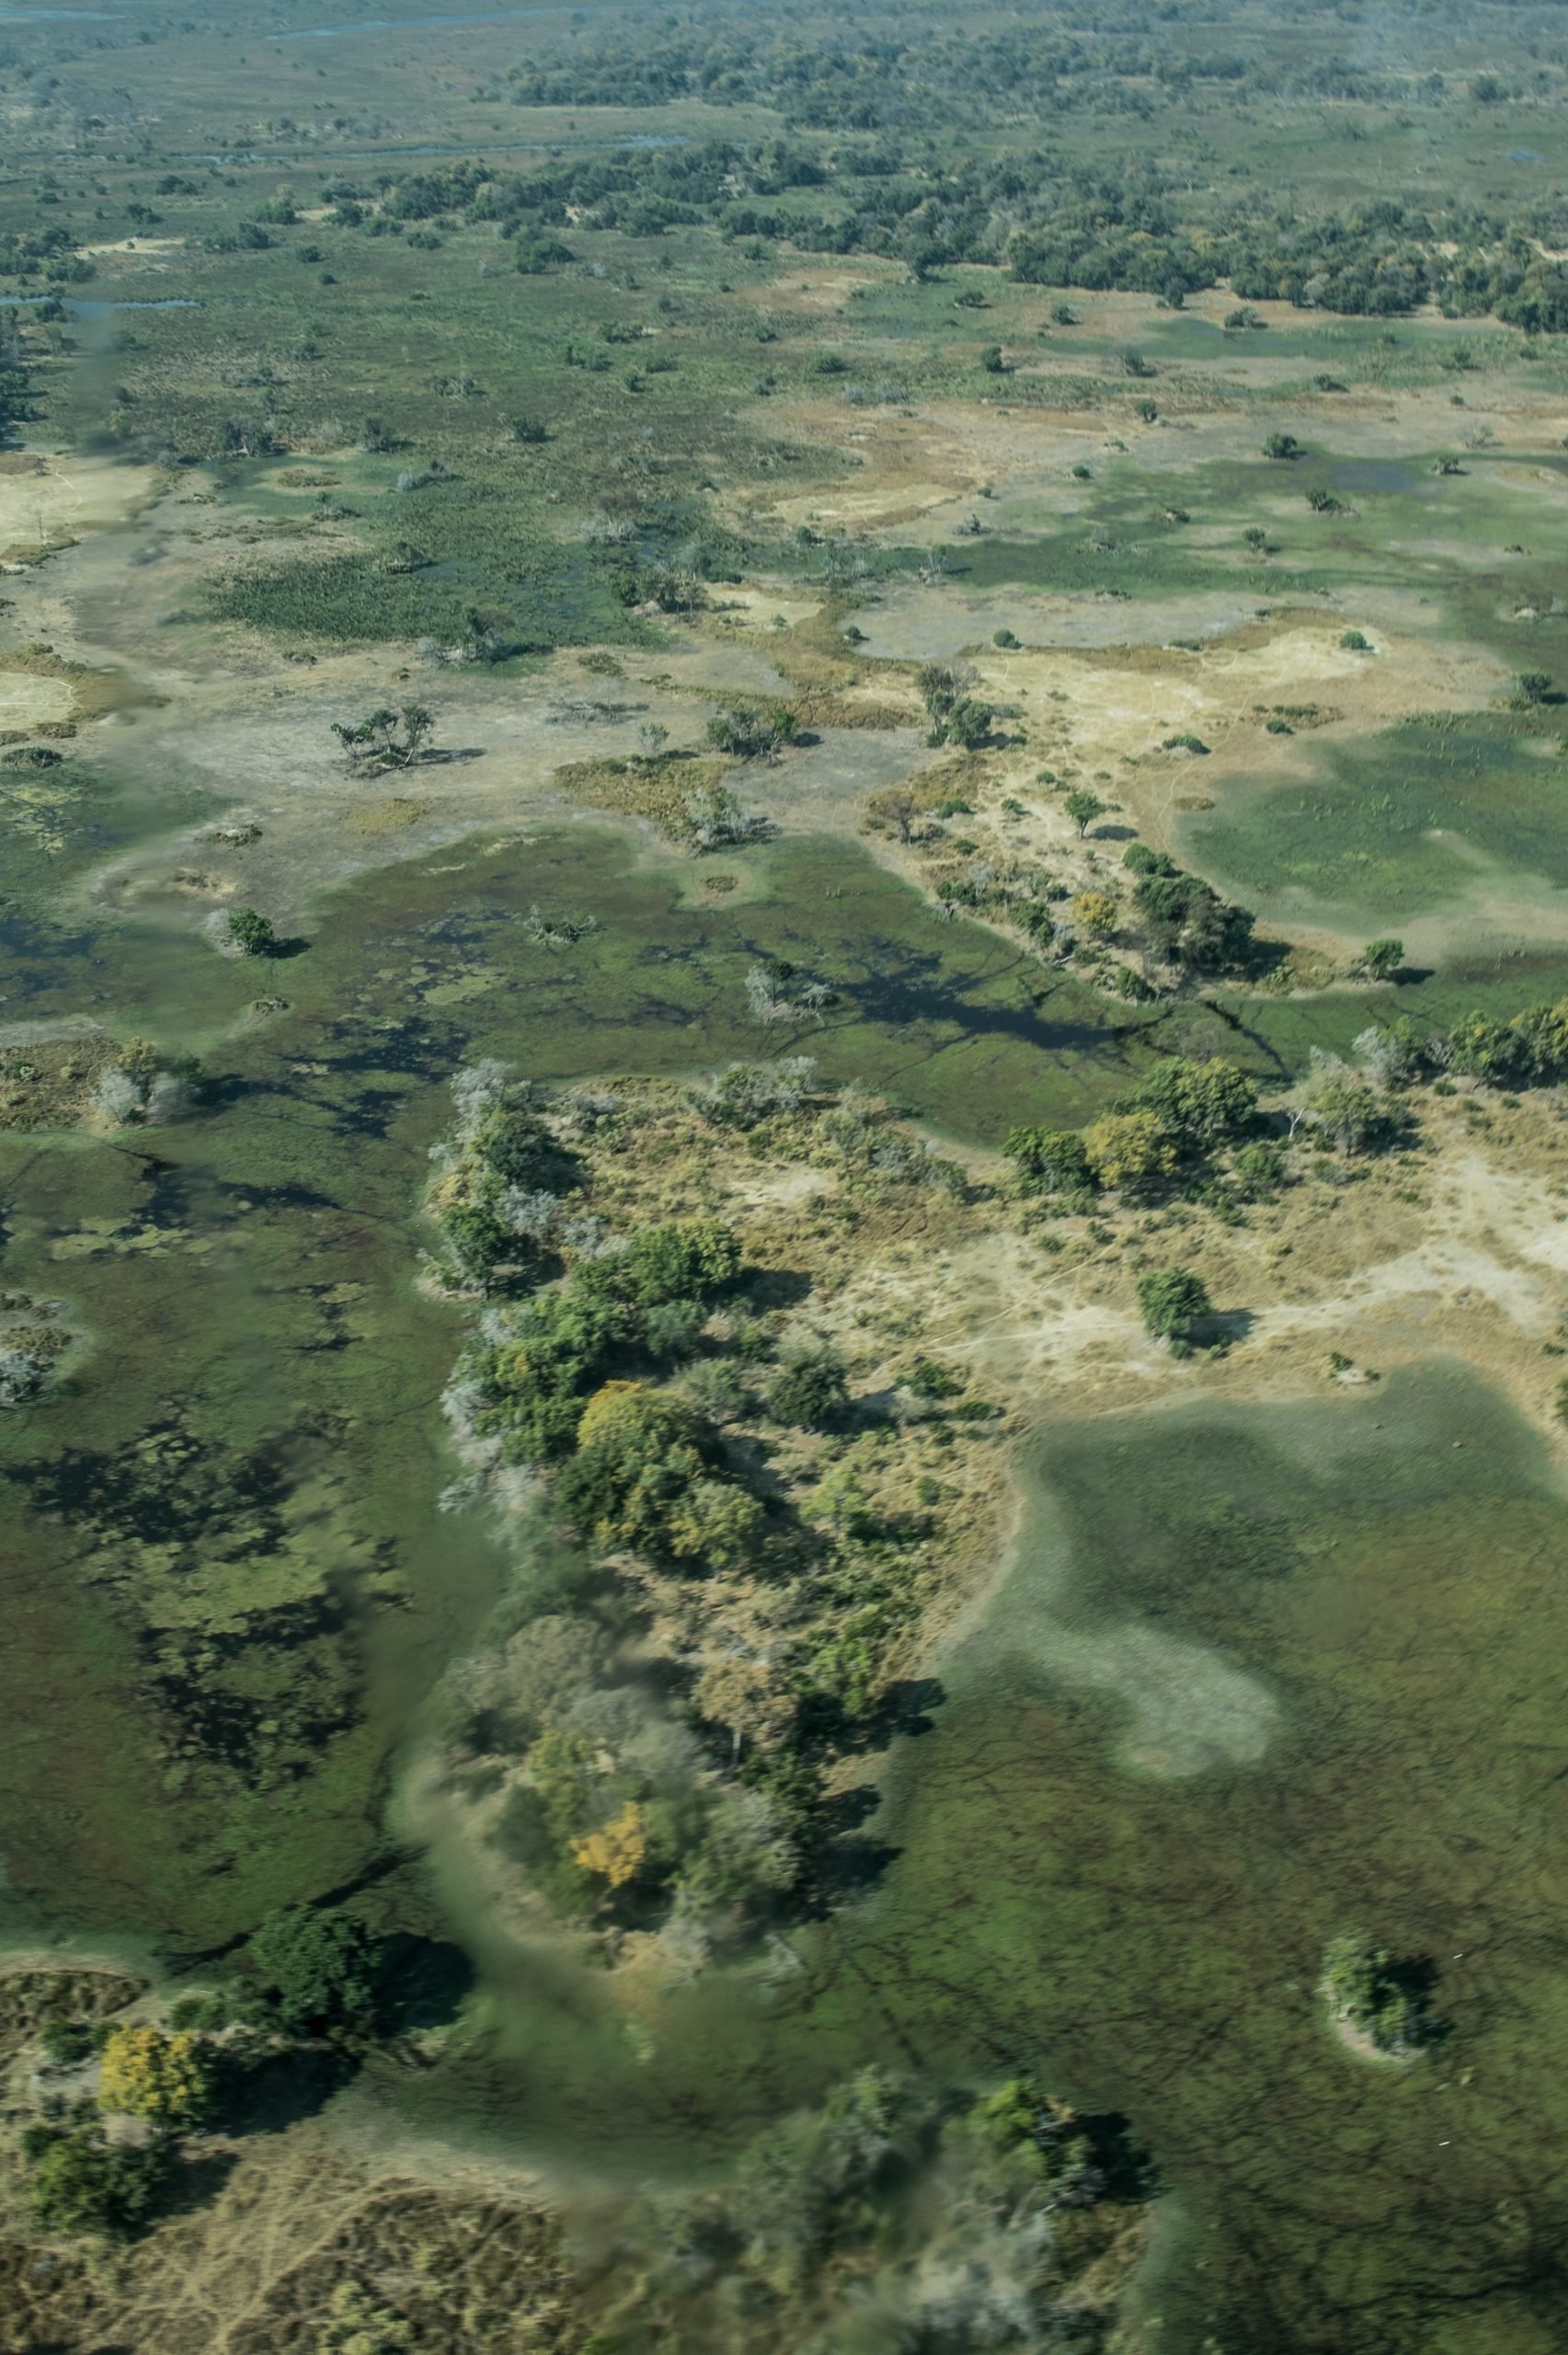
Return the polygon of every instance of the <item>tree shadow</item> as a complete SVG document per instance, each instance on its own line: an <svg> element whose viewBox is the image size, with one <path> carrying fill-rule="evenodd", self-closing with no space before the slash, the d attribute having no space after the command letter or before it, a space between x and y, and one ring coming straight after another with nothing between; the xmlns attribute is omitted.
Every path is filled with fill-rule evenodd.
<svg viewBox="0 0 1568 2355"><path fill-rule="evenodd" d="M1249 1336L1256 1322L1255 1313L1243 1307L1231 1310L1217 1310L1194 1322L1189 1338L1192 1348L1222 1354Z"/></svg>
<svg viewBox="0 0 1568 2355"><path fill-rule="evenodd" d="M357 2063L342 2048L325 2043L292 2046L247 2065L238 2059L227 2063L220 2076L214 2098L214 2115L225 2131L237 2136L279 2134L319 2112L354 2074Z"/></svg>
<svg viewBox="0 0 1568 2355"><path fill-rule="evenodd" d="M239 2160L237 2152L202 2152L199 2156L184 2159L170 2177L167 2190L158 2204L161 2215L189 2213L210 2207L214 2202Z"/></svg>
<svg viewBox="0 0 1568 2355"><path fill-rule="evenodd" d="M825 1798L817 1811L814 1840L807 1876L813 1911L827 1912L876 1886L902 1851L894 1845L864 1836L857 1829L880 1807L882 1795L872 1786L863 1786Z"/></svg>
<svg viewBox="0 0 1568 2355"><path fill-rule="evenodd" d="M383 1943L376 1988L376 2009L379 2032L385 2038L397 2038L449 2025L458 2015L475 1982L475 1970L467 1955L455 1944L399 1931L389 1936Z"/></svg>
<svg viewBox="0 0 1568 2355"><path fill-rule="evenodd" d="M747 1270L738 1294L759 1314L797 1306L813 1290L813 1279L803 1271L785 1269Z"/></svg>
<svg viewBox="0 0 1568 2355"><path fill-rule="evenodd" d="M1082 2134L1090 2143L1095 2165L1104 2178L1104 2192L1117 2200L1143 2201L1152 2198L1158 2188L1156 2164L1150 2150L1133 2137L1131 2122L1125 2113L1113 2111L1079 2116L1072 2120L1072 2131Z"/></svg>

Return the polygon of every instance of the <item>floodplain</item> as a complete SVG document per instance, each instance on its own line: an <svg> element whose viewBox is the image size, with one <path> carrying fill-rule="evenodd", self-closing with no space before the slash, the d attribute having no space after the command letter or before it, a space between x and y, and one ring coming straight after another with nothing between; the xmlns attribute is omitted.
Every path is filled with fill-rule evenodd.
<svg viewBox="0 0 1568 2355"><path fill-rule="evenodd" d="M1561 1682L1568 1335L1568 613L1556 575L1568 503L1568 197L1555 182L1568 55L1547 11L1479 10L1436 65L1414 17L1352 56L1332 12L1092 13L557 10L187 17L144 0L104 18L17 18L0 43L0 1470L7 1502L0 1913L0 2338L29 2354L956 2355L978 2346L1126 2355L1541 2355L1562 2341Z"/></svg>

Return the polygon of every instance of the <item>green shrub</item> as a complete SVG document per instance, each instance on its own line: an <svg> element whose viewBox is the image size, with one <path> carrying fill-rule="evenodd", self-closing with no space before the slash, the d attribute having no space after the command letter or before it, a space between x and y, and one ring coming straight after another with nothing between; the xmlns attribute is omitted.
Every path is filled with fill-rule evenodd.
<svg viewBox="0 0 1568 2355"><path fill-rule="evenodd" d="M41 2130L24 2145L32 2163L29 2201L34 2221L46 2231L123 2239L132 2237L150 2219L168 2181L172 2163L166 2142L158 2139L142 2146L109 2142L96 2122L58 2135Z"/></svg>
<svg viewBox="0 0 1568 2355"><path fill-rule="evenodd" d="M1177 1344L1188 1344L1195 1324L1212 1314L1212 1304L1204 1280L1191 1269L1173 1269L1146 1274L1139 1281L1138 1300L1146 1329L1156 1338L1166 1338Z"/></svg>
<svg viewBox="0 0 1568 2355"><path fill-rule="evenodd" d="M832 1350L825 1349L802 1355L782 1368L767 1389L766 1407L773 1421L807 1429L825 1430L841 1419L849 1405L848 1384L842 1363Z"/></svg>

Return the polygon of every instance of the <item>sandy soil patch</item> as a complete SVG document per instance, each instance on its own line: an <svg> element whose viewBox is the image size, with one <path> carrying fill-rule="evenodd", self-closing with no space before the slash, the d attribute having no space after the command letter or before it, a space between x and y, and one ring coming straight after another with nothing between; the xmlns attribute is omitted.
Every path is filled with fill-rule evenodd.
<svg viewBox="0 0 1568 2355"><path fill-rule="evenodd" d="M787 594L764 587L742 586L728 588L714 595L714 608L718 619L729 615L744 626L765 630L773 626L775 616L781 615L790 626L814 619L820 610L819 599L801 596L797 592Z"/></svg>
<svg viewBox="0 0 1568 2355"><path fill-rule="evenodd" d="M0 730L29 731L46 722L64 720L72 715L76 700L69 684L63 680L0 670Z"/></svg>
<svg viewBox="0 0 1568 2355"><path fill-rule="evenodd" d="M1169 600L1135 602L1087 592L1057 596L1013 587L978 593L913 582L894 584L880 592L877 603L859 610L854 617L866 641L860 650L872 658L910 661L948 659L967 649L987 648L999 626L1010 628L1028 652L1043 649L1097 649L1135 644L1167 646L1175 638L1221 637L1254 621L1258 608L1255 593L1214 592Z"/></svg>
<svg viewBox="0 0 1568 2355"><path fill-rule="evenodd" d="M85 246L80 249L86 256L128 255L156 257L185 249L185 240L178 238L127 238L118 241Z"/></svg>
<svg viewBox="0 0 1568 2355"><path fill-rule="evenodd" d="M779 404L778 421L785 435L809 448L838 450L854 469L836 481L796 490L776 480L737 485L727 502L738 512L771 516L788 525L806 523L833 529L872 530L903 523L979 487L985 475L965 455L950 431L933 430L926 416L890 411L869 417L865 410L823 402Z"/></svg>
<svg viewBox="0 0 1568 2355"><path fill-rule="evenodd" d="M1420 1103L1421 1124L1440 1146L1441 1160L1413 1172L1400 1156L1367 1167L1356 1185L1329 1187L1310 1177L1247 1228L1227 1229L1185 1212L1111 1213L1117 1240L1108 1251L1082 1243L1079 1221L1062 1223L1070 1248L1054 1257L1028 1235L1005 1229L897 1263L886 1257L852 1272L830 1310L833 1328L864 1343L866 1331L898 1331L918 1309L923 1346L1031 1421L1066 1410L1103 1413L1181 1394L1266 1396L1324 1388L1331 1349L1377 1371L1445 1352L1463 1357L1505 1388L1536 1424L1568 1447L1553 1403L1559 1363L1542 1350L1568 1315L1568 1148L1551 1104L1527 1102L1505 1113L1487 1097L1485 1138L1470 1133L1466 1097ZM1248 1313L1246 1337L1224 1357L1199 1355L1179 1365L1144 1332L1134 1292L1141 1269L1176 1263L1198 1269L1220 1309Z"/></svg>
<svg viewBox="0 0 1568 2355"><path fill-rule="evenodd" d="M743 297L763 310L813 314L836 311L857 291L876 285L883 274L864 266L853 268L819 268L806 264L759 286L740 290Z"/></svg>
<svg viewBox="0 0 1568 2355"><path fill-rule="evenodd" d="M1021 706L1030 724L1031 743L1093 771L1106 771L1144 829L1158 841L1181 808L1214 797L1230 775L1306 775L1303 745L1325 734L1339 736L1374 731L1412 712L1475 710L1507 687L1509 677L1496 660L1474 649L1419 638L1389 637L1370 657L1340 648L1340 617L1318 621L1298 615L1253 624L1198 654L1139 646L1098 651L1001 652L987 649L975 659L983 691L997 703ZM1310 738L1266 735L1256 706L1314 702L1337 716ZM1210 748L1207 759L1163 752L1165 739L1190 731Z"/></svg>
<svg viewBox="0 0 1568 2355"><path fill-rule="evenodd" d="M168 477L151 465L124 465L106 458L48 458L28 452L17 454L25 462L0 470L0 549L16 557L74 539L84 532L120 524L156 496Z"/></svg>

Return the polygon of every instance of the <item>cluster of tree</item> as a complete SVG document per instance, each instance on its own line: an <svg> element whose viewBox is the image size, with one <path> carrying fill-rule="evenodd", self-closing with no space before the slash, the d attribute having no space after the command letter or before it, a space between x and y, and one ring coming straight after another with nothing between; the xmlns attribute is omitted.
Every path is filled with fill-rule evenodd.
<svg viewBox="0 0 1568 2355"><path fill-rule="evenodd" d="M1374 70L1336 47L1333 22L1295 28L1298 38L1285 47L1261 35L1257 17L1232 7L1202 23L1172 9L1154 21L1128 11L1111 15L1067 5L1035 21L950 24L938 17L851 29L842 18L807 8L759 32L710 18L681 27L668 19L645 44L584 39L545 52L510 70L514 103L531 106L647 108L683 101L770 108L794 127L899 133L913 126L942 128L956 121L984 125L1078 112L1149 117L1207 84L1244 97L1293 95L1336 99L1390 98L1432 106L1446 95L1442 77Z"/></svg>
<svg viewBox="0 0 1568 2355"><path fill-rule="evenodd" d="M0 327L0 444L6 444L14 436L16 427L33 419L31 374L13 325L8 322Z"/></svg>
<svg viewBox="0 0 1568 2355"><path fill-rule="evenodd" d="M931 724L927 741L932 747L952 742L967 751L978 750L990 741L994 715L991 707L979 699L972 692L977 677L971 667L961 663L929 662L920 667L918 684Z"/></svg>
<svg viewBox="0 0 1568 2355"><path fill-rule="evenodd" d="M534 1286L527 1299L488 1308L460 1360L446 1401L463 1451L478 1474L506 1486L524 1465L553 1526L575 1538L586 1564L568 1597L464 1684L471 1748L522 1750L528 1765L509 1812L506 1839L555 1902L625 1918L750 1913L806 1875L828 1836L818 1808L833 1742L876 1714L890 1642L913 1608L910 1547L924 1541L925 1520L874 1505L852 1455L863 1443L841 1358L815 1336L780 1331L764 1313L731 1229L713 1218L660 1222L616 1237L578 1203L555 1226L555 1252L511 1281ZM912 1146L853 1091L819 1111L806 1057L734 1067L685 1097L685 1116L742 1131L779 1117L809 1120L870 1187L931 1182L950 1165ZM516 1135L509 1114L542 1115L494 1065L459 1074L457 1130L439 1154L431 1207L450 1217L453 1178L472 1193L472 1166ZM805 1498L755 1471L793 1432L838 1431L852 1453ZM631 1625L648 1616L681 1669L662 1680L690 1685L683 1731L649 1687L647 1646L635 1669L614 1663ZM954 1423L990 1416L942 1367L926 1366L909 1411ZM552 1664L541 1685L531 1663L549 1625Z"/></svg>
<svg viewBox="0 0 1568 2355"><path fill-rule="evenodd" d="M1124 855L1124 866L1138 877L1133 894L1135 906L1156 952L1168 963L1197 973L1245 970L1254 957L1254 916L1248 911L1226 902L1205 880L1177 867L1169 856L1135 842Z"/></svg>
<svg viewBox="0 0 1568 2355"><path fill-rule="evenodd" d="M821 1022L828 1008L836 1002L837 992L788 959L771 958L755 963L747 972L744 987L748 1010L753 1019L763 1024Z"/></svg>
<svg viewBox="0 0 1568 2355"><path fill-rule="evenodd" d="M706 741L715 750L741 760L772 759L780 749L797 741L801 732L798 719L788 706L780 704L763 708L731 706L718 712L706 723Z"/></svg>
<svg viewBox="0 0 1568 2355"><path fill-rule="evenodd" d="M1150 2165L1116 2118L1083 2116L1029 2077L1016 2076L993 2091L953 2093L870 2066L764 2130L748 2145L727 2183L698 2194L658 2195L630 2221L629 2245L646 2248L635 2308L651 2355L670 2355L693 2340L740 2347L756 2332L749 2318L764 2312L780 2345L869 2345L859 2326L873 2315L876 2344L903 2349L1040 2347L1069 2342L1089 2353L1108 2344L1116 2315L1110 2288L1139 2241L1128 2224L1155 2188Z"/></svg>
<svg viewBox="0 0 1568 2355"><path fill-rule="evenodd" d="M1068 889L1033 864L1014 858L975 856L960 867L941 866L930 873L931 887L944 911L960 907L999 918L1018 926L1042 952L1054 939L1058 923L1051 911L1068 899Z"/></svg>
<svg viewBox="0 0 1568 2355"><path fill-rule="evenodd" d="M454 1083L458 1118L434 1154L438 1172L426 1196L426 1210L441 1240L435 1270L445 1290L490 1295L515 1290L559 1269L561 1250L572 1242L567 1200L577 1181L577 1165L569 1150L548 1127L528 1086L510 1081L504 1065L490 1061L465 1068Z"/></svg>
<svg viewBox="0 0 1568 2355"><path fill-rule="evenodd" d="M1555 1086L1568 1079L1568 998L1533 1004L1505 1021L1476 1009L1446 1029L1402 1016L1389 1023L1371 1026L1355 1040L1355 1052L1379 1089L1392 1089L1454 1073L1505 1088ZM1381 948L1402 950L1401 943L1373 943L1367 953Z"/></svg>
<svg viewBox="0 0 1568 2355"><path fill-rule="evenodd" d="M53 223L21 231L0 233L0 273L29 281L42 277L60 284L86 282L95 275L91 260L76 252L74 234L64 224Z"/></svg>
<svg viewBox="0 0 1568 2355"><path fill-rule="evenodd" d="M532 106L656 106L691 98L711 105L761 105L779 111L794 128L869 131L993 117L999 105L1013 117L1085 107L1096 111L1143 110L1131 93L1162 63L1148 40L1104 33L1089 22L1073 30L1058 19L1026 28L921 26L897 31L778 29L748 38L712 21L689 33L670 29L646 45L587 41L512 72L515 102ZM1205 69L1191 58L1181 70L1187 77ZM1215 78L1234 78L1229 64Z"/></svg>
<svg viewBox="0 0 1568 2355"><path fill-rule="evenodd" d="M715 1222L695 1221L647 1228L621 1246L579 1258L566 1277L538 1292L507 1322L502 1338L479 1341L460 1370L460 1383L474 1395L475 1427L481 1437L497 1440L507 1460L537 1465L562 1459L582 1443L582 1418L594 1394L618 1373L667 1370L689 1358L712 1305L739 1272L734 1235Z"/></svg>
<svg viewBox="0 0 1568 2355"><path fill-rule="evenodd" d="M1242 1187L1263 1189L1270 1178L1272 1161L1267 1145L1246 1146L1243 1142L1256 1122L1258 1094L1255 1083L1226 1059L1197 1060L1173 1056L1158 1063L1139 1086L1115 1100L1109 1109L1081 1131L1019 1126L1010 1131L1002 1145L1028 1187L1084 1207L1102 1188L1141 1196L1205 1176L1220 1149L1238 1146Z"/></svg>
<svg viewBox="0 0 1568 2355"><path fill-rule="evenodd" d="M1534 333L1568 327L1568 270L1550 255L1550 224L1483 212L1460 198L1422 208L1387 198L1318 212L1195 203L1186 180L1134 157L1120 173L1036 149L959 158L887 130L876 142L777 140L754 147L718 139L659 150L550 159L530 173L494 173L480 160L429 169L383 185L379 211L361 215L369 230L449 218L493 222L518 242L519 266L538 270L570 264L574 254L558 233L573 226L645 236L706 223L728 237L790 242L807 250L896 257L920 277L945 262L1004 263L1023 282L1150 293L1172 301L1226 279L1240 296L1373 316L1398 316L1434 301L1453 316L1493 312ZM618 49L610 67L619 83L643 75L647 60ZM853 123L853 74L836 83L837 125ZM574 52L572 75L586 69L585 55Z"/></svg>
<svg viewBox="0 0 1568 2355"><path fill-rule="evenodd" d="M761 813L746 811L734 791L722 785L696 787L681 798L679 831L692 849L698 852L734 846L765 838L772 832L772 822Z"/></svg>
<svg viewBox="0 0 1568 2355"><path fill-rule="evenodd" d="M23 2129L32 2219L50 2232L126 2240L143 2231L167 2202L177 2177L182 2142L220 2110L241 2104L246 2072L285 2043L325 2040L347 2051L362 2050L374 2034L380 1944L356 1918L332 1909L298 1906L276 1912L259 1925L243 1957L244 1977L210 1996L182 1999L172 2007L168 2023L56 2020L45 2030L47 2113Z"/></svg>
<svg viewBox="0 0 1568 2355"><path fill-rule="evenodd" d="M188 1109L201 1071L199 1060L193 1056L167 1054L146 1039L138 1037L128 1041L100 1074L93 1091L93 1109L114 1126L166 1123L179 1117Z"/></svg>

